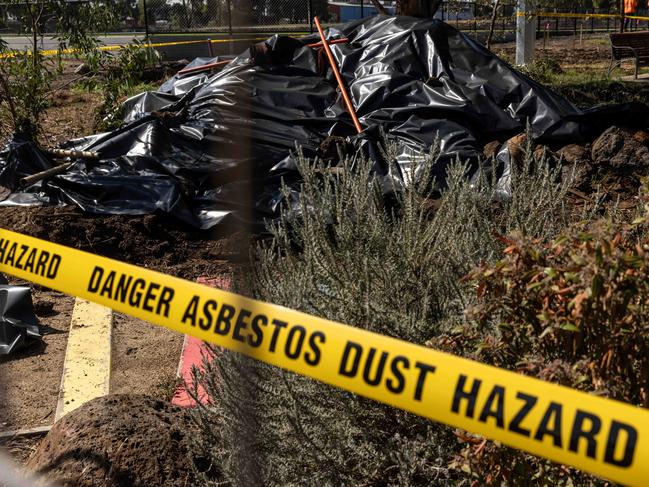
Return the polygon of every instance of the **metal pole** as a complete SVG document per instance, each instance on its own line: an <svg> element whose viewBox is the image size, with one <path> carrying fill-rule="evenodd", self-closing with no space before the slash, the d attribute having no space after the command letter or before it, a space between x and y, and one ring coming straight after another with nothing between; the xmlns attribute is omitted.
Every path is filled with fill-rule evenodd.
<svg viewBox="0 0 649 487"><path fill-rule="evenodd" d="M536 23L534 19L531 15L533 11L533 6L531 0L520 0L518 8L516 23L517 24L516 33L516 65L525 65L531 63L534 58L534 52L536 36Z"/></svg>
<svg viewBox="0 0 649 487"><path fill-rule="evenodd" d="M146 0L143 0L144 23L145 25L145 38L148 42L149 38L149 33L148 20L147 7Z"/></svg>
<svg viewBox="0 0 649 487"><path fill-rule="evenodd" d="M313 35L314 29L313 22L313 18L314 14L313 13L313 0L309 0L308 5L308 15L309 19L310 31Z"/></svg>
<svg viewBox="0 0 649 487"><path fill-rule="evenodd" d="M232 36L233 32L232 23L232 9L231 0L227 0L228 14L229 35Z"/></svg>
<svg viewBox="0 0 649 487"><path fill-rule="evenodd" d="M364 0L361 0L360 4L361 18L362 19L364 19Z"/></svg>
<svg viewBox="0 0 649 487"><path fill-rule="evenodd" d="M318 17L316 15L315 21L322 43L326 55L329 61L330 66L339 86L341 95L358 134L362 134L363 130L350 97L349 96L343 80L326 38Z"/></svg>

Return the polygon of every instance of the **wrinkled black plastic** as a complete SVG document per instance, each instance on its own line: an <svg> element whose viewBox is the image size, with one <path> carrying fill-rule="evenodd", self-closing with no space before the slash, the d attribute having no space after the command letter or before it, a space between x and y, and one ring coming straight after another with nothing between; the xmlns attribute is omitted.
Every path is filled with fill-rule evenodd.
<svg viewBox="0 0 649 487"><path fill-rule="evenodd" d="M228 67L213 75L202 73L174 77L157 92L140 94L126 102L126 124L123 129L70 142L68 146L100 152L101 162L77 160L68 172L16 192L19 176L49 167L50 162L32 146L15 140L0 156L0 184L15 191L3 204L75 204L86 211L98 214L144 214L156 211L168 213L196 227L209 228L229 217L259 222L276 216L282 197L279 189L282 179L289 183L299 181L291 154L299 144L307 157L317 156L320 143L330 135L348 136L353 144L375 158L377 173L385 172L386 165L375 148L383 132L401 144L397 162L403 173L409 170L411 159L427 152L437 137L441 145L442 163L437 165L437 181L443 181L446 163L458 157L480 164L483 145L494 140L504 142L530 125L534 138L555 148L569 143L589 141L615 122L644 128L648 125L649 108L632 104L581 111L563 98L513 69L477 42L440 21L384 16L328 30L328 38L349 37L350 43L331 46L366 132L357 137L327 65L306 44L317 40L314 36L299 40L276 36L236 58ZM197 59L190 66L198 66L218 59ZM507 174L507 157L503 157L503 174Z"/></svg>
<svg viewBox="0 0 649 487"><path fill-rule="evenodd" d="M6 280L0 275L0 355L9 355L26 345L29 339L41 337L38 321L34 313L33 305L31 297L31 292L29 287L15 286L8 285Z"/></svg>

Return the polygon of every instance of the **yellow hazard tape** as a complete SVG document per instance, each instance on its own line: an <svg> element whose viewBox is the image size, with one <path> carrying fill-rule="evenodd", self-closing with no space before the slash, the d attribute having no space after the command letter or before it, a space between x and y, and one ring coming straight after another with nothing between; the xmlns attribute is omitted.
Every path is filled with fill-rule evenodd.
<svg viewBox="0 0 649 487"><path fill-rule="evenodd" d="M267 40L269 37L255 37L257 38L237 39L218 39L214 40L208 39L189 41L178 41L162 43L151 43L131 44L130 46L138 48L154 48L172 46L212 43L213 44L223 43L260 41ZM81 51L78 49L65 49L61 50L57 49L39 51L42 56L52 56L60 54L73 54ZM99 51L111 51L125 49L126 45L107 45L96 48ZM9 57L13 54L8 54L0 57Z"/></svg>
<svg viewBox="0 0 649 487"><path fill-rule="evenodd" d="M507 445L628 485L646 485L649 472L649 410L606 399L409 343L275 305L269 304L49 242L0 229L0 271L72 295L109 307L115 310L230 349L262 361L413 413L499 441Z"/></svg>
<svg viewBox="0 0 649 487"><path fill-rule="evenodd" d="M629 19L649 21L649 17L636 16L632 15L606 14L589 13L589 14L568 13L552 12L537 12L531 13L517 12L516 17L538 17L561 18L572 18L579 19L600 18Z"/></svg>

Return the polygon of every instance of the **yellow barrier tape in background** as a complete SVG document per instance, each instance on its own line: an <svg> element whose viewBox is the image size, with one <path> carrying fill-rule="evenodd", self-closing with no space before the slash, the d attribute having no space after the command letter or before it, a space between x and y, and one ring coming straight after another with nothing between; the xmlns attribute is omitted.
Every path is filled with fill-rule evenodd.
<svg viewBox="0 0 649 487"><path fill-rule="evenodd" d="M551 12L539 12L531 13L517 12L516 17L538 17L561 18L574 18L578 19L599 18L629 19L649 21L649 17L636 16L632 15L627 15L623 16L618 14L604 14L590 13L586 14Z"/></svg>
<svg viewBox="0 0 649 487"><path fill-rule="evenodd" d="M602 398L385 336L234 294L56 244L0 229L0 271L75 296L104 305L115 310L244 354L256 359L413 413L499 441L507 445L628 485L646 485L649 472L649 410Z"/></svg>
<svg viewBox="0 0 649 487"><path fill-rule="evenodd" d="M206 39L189 41L179 41L160 43L150 43L132 44L129 46L135 46L138 48L152 48L174 46L198 44L205 44L209 42L213 44L218 43L245 42L261 41L269 39L267 37L256 37L258 38L236 39L224 39L210 40ZM60 54L73 54L80 51L77 49L66 49L60 50L56 49L40 51L41 55L46 56L52 56ZM121 45L108 45L98 47L97 50L102 51L111 51L124 49L127 46ZM11 56L6 54L4 57Z"/></svg>
<svg viewBox="0 0 649 487"><path fill-rule="evenodd" d="M244 38L218 39L206 39L187 41L179 41L160 43L149 43L129 44L129 46L135 46L138 48L153 48L174 46L211 43L211 44L264 41L270 37L266 37ZM81 51L78 49L52 49L39 51L42 56L53 56L61 54L73 54ZM97 51L112 51L124 49L128 46L125 45L107 45L97 47ZM0 55L0 59L14 57L16 54L8 53L9 54ZM303 34L301 33L290 33L293 34Z"/></svg>

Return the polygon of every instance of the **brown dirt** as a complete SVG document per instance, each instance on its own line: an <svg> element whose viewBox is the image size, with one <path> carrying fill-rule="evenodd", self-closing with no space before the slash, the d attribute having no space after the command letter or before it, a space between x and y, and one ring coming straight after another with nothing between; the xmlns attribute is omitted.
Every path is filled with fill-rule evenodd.
<svg viewBox="0 0 649 487"><path fill-rule="evenodd" d="M585 35L581 44L578 37L568 36L552 38L543 46L543 40L537 40L536 51L538 58L551 58L559 61L564 69L584 67L590 70L607 67L610 60L610 47L608 43L608 37L604 34L597 34L593 35ZM496 44L493 49L496 54L510 60L515 58L515 42Z"/></svg>
<svg viewBox="0 0 649 487"><path fill-rule="evenodd" d="M226 240L219 235L178 227L158 216L136 217L92 217L65 207L31 208L0 208L0 220L5 228L193 280L201 276L216 277L231 273L236 261L247 255L247 246L237 244L245 240L238 234ZM0 431L33 427L52 423L57 401L71 313L75 299L37 287L34 291L34 300L42 322L58 332L45 337L44 344L0 362L0 391L3 399L0 403ZM169 402L173 393L183 339L182 335L117 313L114 317L111 386L111 393L144 393ZM12 441L4 446L22 463L33 450L39 439ZM45 316L50 305L54 314Z"/></svg>
<svg viewBox="0 0 649 487"><path fill-rule="evenodd" d="M607 130L584 151L578 151L573 148L566 149L569 158L575 159L581 170L580 177L576 182L576 187L587 194L598 193L608 196L608 200L626 202L636 199L643 178L649 176L649 134L643 131L629 130L616 127L612 127Z"/></svg>
<svg viewBox="0 0 649 487"><path fill-rule="evenodd" d="M74 298L50 291L33 289L33 298L37 315L43 327L44 336L42 341L37 341L32 346L13 355L0 357L0 398L0 430L5 431L47 425L53 422L57 401L67 340L68 330L74 302Z"/></svg>
<svg viewBox="0 0 649 487"><path fill-rule="evenodd" d="M51 107L47 109L43 117L43 126L46 132L39 138L45 146L55 147L68 140L88 135L95 124L95 113L101 102L101 95L97 93L86 93L67 90L62 90L54 93Z"/></svg>
<svg viewBox="0 0 649 487"><path fill-rule="evenodd" d="M112 394L144 394L165 400L170 402L176 383L177 369L184 338L181 334L120 314L114 314L113 341L110 390Z"/></svg>
<svg viewBox="0 0 649 487"><path fill-rule="evenodd" d="M248 248L244 234L230 235L226 240L224 233L198 231L176 224L167 217L155 215L136 217L113 216L99 217L84 214L72 207L8 207L0 209L0 221L4 228L108 257L142 266L177 276L193 280L201 276L218 276L228 271L232 263L247 258Z"/></svg>
<svg viewBox="0 0 649 487"><path fill-rule="evenodd" d="M18 437L8 440L0 444L0 447L4 453L8 454L17 465L24 465L37 449L43 437L41 434L37 436Z"/></svg>
<svg viewBox="0 0 649 487"><path fill-rule="evenodd" d="M48 479L64 486L185 486L194 484L193 466L190 454L191 438L195 430L188 412L167 402L140 395L111 395L93 400L68 415L58 422L43 441L27 465L28 469L47 475Z"/></svg>

